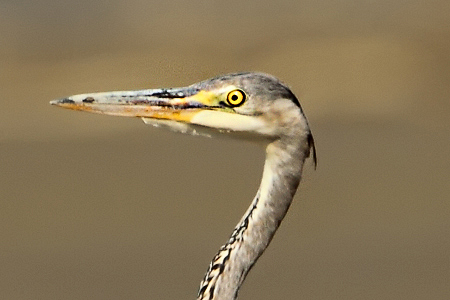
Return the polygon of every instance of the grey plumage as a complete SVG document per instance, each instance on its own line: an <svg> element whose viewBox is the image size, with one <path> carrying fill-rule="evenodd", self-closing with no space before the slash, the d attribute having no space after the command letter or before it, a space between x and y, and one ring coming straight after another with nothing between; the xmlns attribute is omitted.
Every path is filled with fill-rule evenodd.
<svg viewBox="0 0 450 300"><path fill-rule="evenodd" d="M241 138L253 140L257 139L265 145L266 157L261 184L256 195L248 209L226 243L222 246L212 260L201 284L198 294L198 299L231 300L236 299L240 287L249 271L267 247L289 208L300 181L304 162L311 152L315 164L316 156L314 141L308 122L297 98L286 85L269 74L248 72L225 75L200 82L184 88L157 89L134 91L122 91L76 95L51 102L52 104L72 109L114 115L140 117L148 124L165 127L184 133L208 135L217 134L227 134Z"/></svg>
<svg viewBox="0 0 450 300"><path fill-rule="evenodd" d="M246 93L252 96L261 97L267 101L275 100L280 98L289 99L297 106L302 109L300 104L297 98L285 84L275 77L269 74L253 72L242 72L240 73L234 73L220 76L192 85L192 87L199 89L210 89L232 84L238 87L245 88Z"/></svg>

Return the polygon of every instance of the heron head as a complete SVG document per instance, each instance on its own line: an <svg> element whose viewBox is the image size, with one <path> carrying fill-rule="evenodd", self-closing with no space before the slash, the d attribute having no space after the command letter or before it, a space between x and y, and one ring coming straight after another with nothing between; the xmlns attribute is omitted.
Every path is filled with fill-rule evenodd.
<svg viewBox="0 0 450 300"><path fill-rule="evenodd" d="M182 88L155 89L132 91L120 91L74 95L63 99L52 101L51 104L71 109L120 116L140 117L148 124L167 127L185 133L205 135L211 135L215 133L222 133L252 139L266 140L270 141L281 138L306 138L313 148L312 135L307 121L298 100L288 87L271 75L260 73L249 72L225 75L210 79Z"/></svg>

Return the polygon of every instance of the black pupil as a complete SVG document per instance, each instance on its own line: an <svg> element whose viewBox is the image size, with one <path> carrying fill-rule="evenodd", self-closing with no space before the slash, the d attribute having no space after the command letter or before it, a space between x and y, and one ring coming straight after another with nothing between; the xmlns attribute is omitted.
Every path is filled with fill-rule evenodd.
<svg viewBox="0 0 450 300"><path fill-rule="evenodd" d="M238 96L235 94L233 95L232 95L231 99L235 101L238 100Z"/></svg>

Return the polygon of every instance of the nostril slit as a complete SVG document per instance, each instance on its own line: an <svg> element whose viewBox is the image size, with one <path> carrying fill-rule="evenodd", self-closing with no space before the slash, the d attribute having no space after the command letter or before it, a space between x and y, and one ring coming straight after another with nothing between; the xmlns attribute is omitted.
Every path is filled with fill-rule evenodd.
<svg viewBox="0 0 450 300"><path fill-rule="evenodd" d="M95 99L92 97L87 97L81 101L84 103L93 103Z"/></svg>

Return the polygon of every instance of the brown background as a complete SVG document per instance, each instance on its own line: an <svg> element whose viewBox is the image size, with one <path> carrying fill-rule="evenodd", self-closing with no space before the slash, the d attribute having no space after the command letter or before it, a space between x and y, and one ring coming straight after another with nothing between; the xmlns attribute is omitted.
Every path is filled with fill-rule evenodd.
<svg viewBox="0 0 450 300"><path fill-rule="evenodd" d="M317 172L309 165L300 190L291 209L272 245L250 274L240 294L241 299L450 299L450 120L450 1L199 1L15 1L2 0L0 10L0 299L193 299L210 259L228 236L257 190L262 169L263 151L254 145L233 140L197 138L158 130L144 125L140 120L101 116L62 110L48 105L49 100L77 93L114 90L182 86L223 73L248 70L267 71L288 83L300 98L316 138L319 161Z"/></svg>

